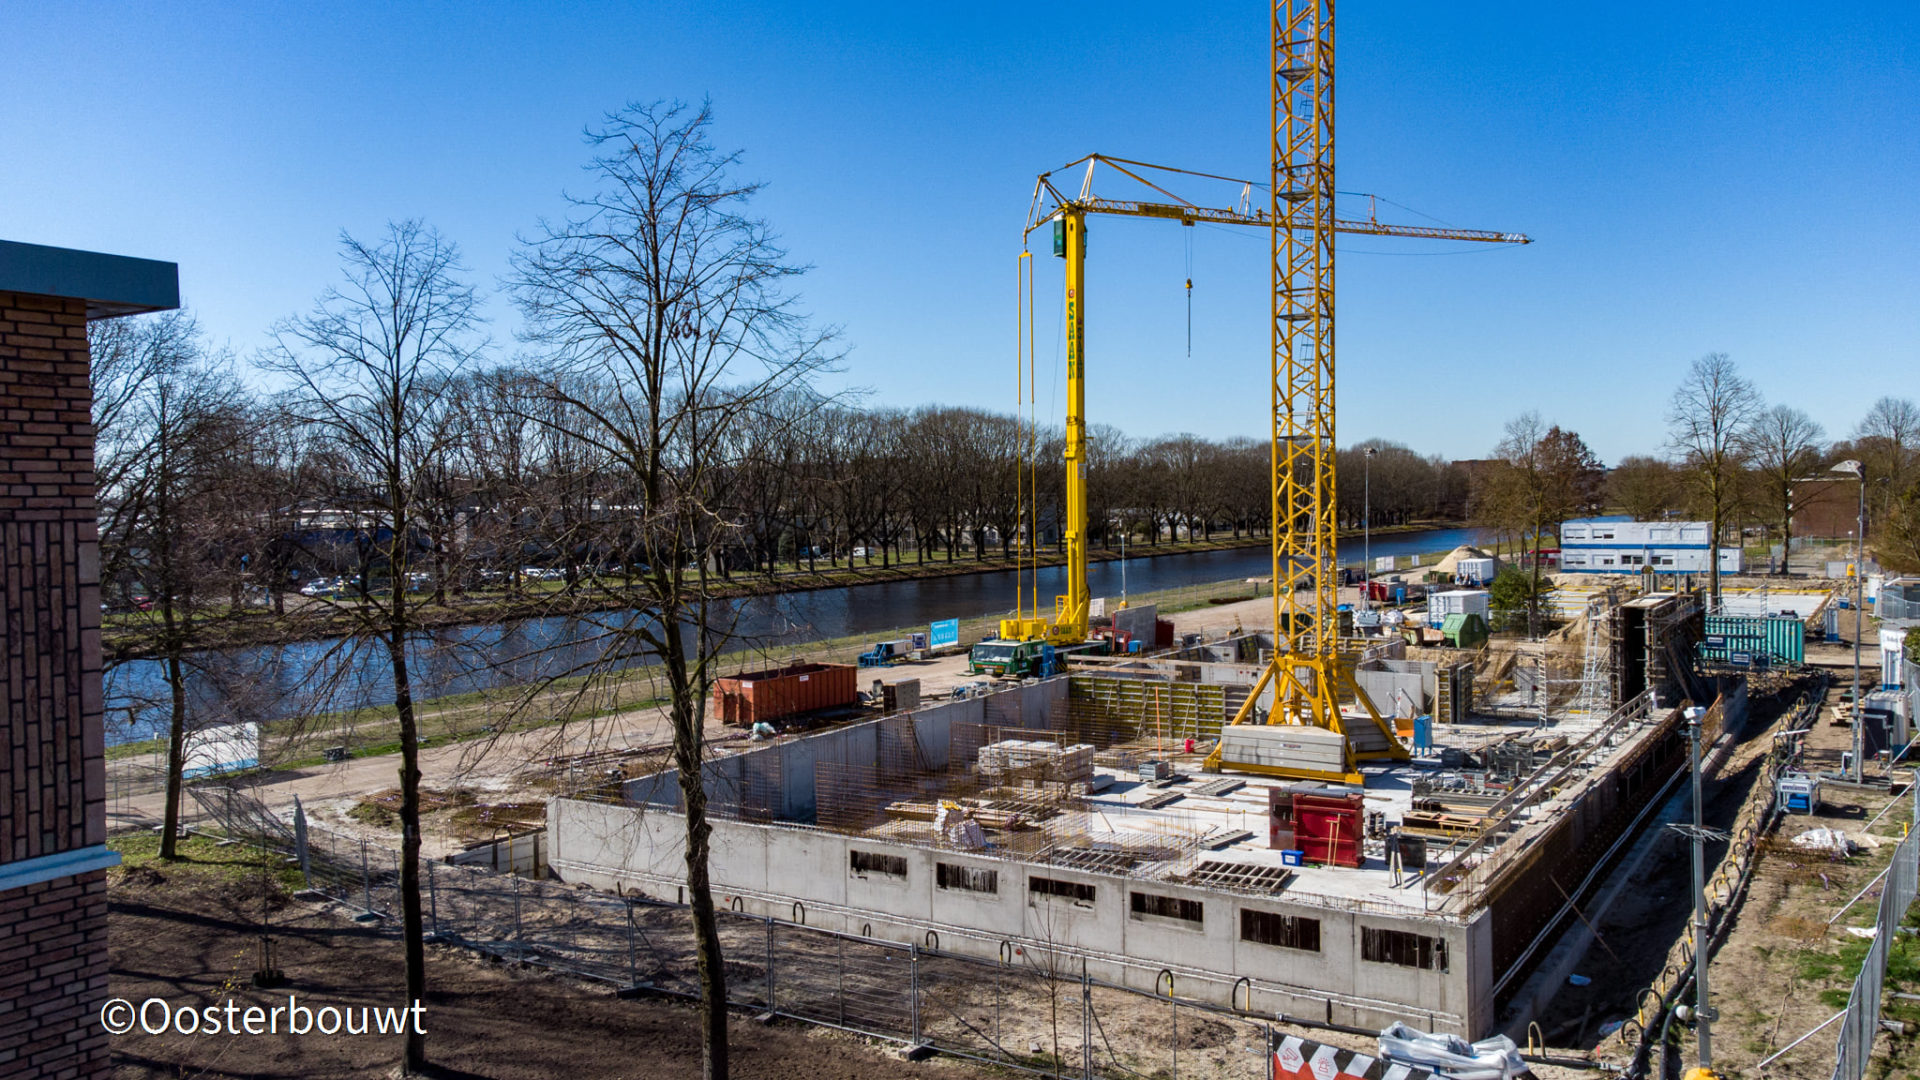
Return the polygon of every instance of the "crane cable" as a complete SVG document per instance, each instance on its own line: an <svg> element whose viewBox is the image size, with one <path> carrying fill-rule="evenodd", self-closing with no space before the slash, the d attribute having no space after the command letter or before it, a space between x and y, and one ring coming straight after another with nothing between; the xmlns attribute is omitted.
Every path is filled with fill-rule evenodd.
<svg viewBox="0 0 1920 1080"><path fill-rule="evenodd" d="M1187 314L1187 330L1186 355L1189 360L1192 356L1192 272L1193 261L1192 232L1190 228L1185 235L1185 268L1186 272L1185 289Z"/></svg>

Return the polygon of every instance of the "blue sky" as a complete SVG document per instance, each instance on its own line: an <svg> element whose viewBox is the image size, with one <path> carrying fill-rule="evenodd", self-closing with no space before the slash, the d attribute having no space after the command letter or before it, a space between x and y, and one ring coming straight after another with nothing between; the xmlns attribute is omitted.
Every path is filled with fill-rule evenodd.
<svg viewBox="0 0 1920 1080"><path fill-rule="evenodd" d="M516 237L583 182L581 127L628 100L712 98L718 142L746 151L745 173L768 183L758 206L805 264L805 303L851 350L842 383L890 405L944 402L1012 409L1015 255L1034 175L1093 151L1248 177L1266 172L1266 13L1260 4L846 5L824 3L127 5L0 0L0 237L179 261L185 298L217 341L250 354L275 318L305 308L335 274L337 232L373 235L389 220L418 215L461 244L480 284L494 284ZM1339 188L1391 198L1381 218L1530 232L1539 242L1524 249L1343 238L1339 266L1339 439L1392 438L1432 454L1482 456L1506 418L1529 407L1581 432L1606 461L1659 445L1664 403L1684 364L1706 351L1729 351L1771 400L1793 402L1842 435L1881 392L1920 396L1920 44L1920 7L1904 4L1374 5L1342 6L1337 74ZM1263 435L1267 360L1264 234L1096 218L1089 231L1089 413L1136 434ZM1040 356L1059 371L1059 261L1040 257ZM495 302L491 330L503 353L512 349L513 311ZM1059 416L1058 377L1041 376L1041 412ZM1192 357L1183 290L1190 241L1194 281Z"/></svg>

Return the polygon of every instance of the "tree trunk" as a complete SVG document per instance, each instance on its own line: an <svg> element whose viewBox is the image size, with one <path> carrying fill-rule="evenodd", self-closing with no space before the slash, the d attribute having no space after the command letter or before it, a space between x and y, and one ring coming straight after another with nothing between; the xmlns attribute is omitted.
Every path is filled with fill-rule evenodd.
<svg viewBox="0 0 1920 1080"><path fill-rule="evenodd" d="M700 1009L703 1052L702 1080L726 1080L729 1074L727 1030L727 996L723 956L717 928L717 918L708 871L711 827L706 818L707 798L703 782L703 733L699 728L698 706L686 674L684 658L672 657L667 664L671 690L675 756L685 808L687 889L696 942L696 966L702 994ZM668 635L668 651L677 652L676 635Z"/></svg>
<svg viewBox="0 0 1920 1080"><path fill-rule="evenodd" d="M405 590L396 590L392 597L394 616L388 642L401 746L402 837L400 890L407 1006L424 1002L426 981L419 859L421 845L420 810L420 780L418 732L405 651ZM410 1024L406 1035L404 1069L409 1074L422 1070L426 1063L424 1036L419 1024Z"/></svg>
<svg viewBox="0 0 1920 1080"><path fill-rule="evenodd" d="M1723 521L1720 495L1716 490L1712 496L1712 508L1708 554L1709 558L1709 597L1708 608L1709 612L1717 613L1720 605L1720 576L1718 552Z"/></svg>
<svg viewBox="0 0 1920 1080"><path fill-rule="evenodd" d="M183 790L184 744L186 709L182 664L171 627L173 622L169 604L162 616L168 627L168 655L166 659L166 676L170 691L170 713L166 792L160 853L162 860L176 860L180 804Z"/></svg>

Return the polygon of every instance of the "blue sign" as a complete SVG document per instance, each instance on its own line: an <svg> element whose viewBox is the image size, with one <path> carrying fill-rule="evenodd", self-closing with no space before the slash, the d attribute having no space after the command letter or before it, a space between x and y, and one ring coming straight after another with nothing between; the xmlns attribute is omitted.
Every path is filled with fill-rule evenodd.
<svg viewBox="0 0 1920 1080"><path fill-rule="evenodd" d="M958 646L960 639L960 622L957 618L931 623L930 646L936 649L948 646Z"/></svg>

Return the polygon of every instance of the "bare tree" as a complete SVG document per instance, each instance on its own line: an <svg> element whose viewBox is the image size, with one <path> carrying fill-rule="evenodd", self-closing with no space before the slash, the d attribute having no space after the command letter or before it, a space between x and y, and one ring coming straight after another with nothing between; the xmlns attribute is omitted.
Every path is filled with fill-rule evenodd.
<svg viewBox="0 0 1920 1080"><path fill-rule="evenodd" d="M788 262L765 224L745 215L758 186L730 178L739 155L720 151L710 142L711 109L673 104L629 105L587 135L597 154L588 167L595 190L569 199L573 212L564 220L544 223L514 256L512 284L532 342L547 351L556 373L546 390L577 413L581 428L572 434L597 448L630 492L643 614L606 623L603 672L643 660L657 662L668 691L670 725L686 820L686 875L702 994L703 1076L720 1080L728 1075L725 975L708 867L710 833L704 777L704 706L720 650L730 636L725 604L712 596L704 568L731 538L734 523L716 512L711 494L734 462L727 433L737 425L774 422L768 404L833 363L829 333L812 332L783 286L803 269ZM562 376L590 372L598 392L580 393Z"/></svg>
<svg viewBox="0 0 1920 1080"><path fill-rule="evenodd" d="M1557 533L1563 522L1576 513L1594 511L1600 504L1604 471L1577 433L1545 424L1538 413L1529 411L1507 423L1504 438L1495 450L1496 466L1482 473L1482 513L1492 522L1519 532L1533 552L1526 598L1529 635L1539 633L1543 562L1538 552L1546 538Z"/></svg>
<svg viewBox="0 0 1920 1080"><path fill-rule="evenodd" d="M339 649L378 648L390 672L401 751L401 898L407 996L413 1002L425 996L425 964L420 882L420 749L408 648L417 628L408 586L408 569L421 553L421 533L434 479L430 466L442 460L455 428L437 416L450 384L482 349L476 293L464 281L456 246L417 220L392 224L377 244L341 235L344 283L323 293L310 313L278 322L261 365L290 383L281 405L343 462L354 487L332 494L358 517L364 552L360 594L334 606L356 628ZM410 1073L425 1066L424 1035L408 1030L403 1066ZM386 574L386 588L369 579L378 571Z"/></svg>
<svg viewBox="0 0 1920 1080"><path fill-rule="evenodd" d="M1607 495L1610 503L1637 520L1648 521L1660 519L1681 506L1683 484L1674 466L1664 459L1641 455L1630 455L1621 460L1607 475Z"/></svg>
<svg viewBox="0 0 1920 1080"><path fill-rule="evenodd" d="M1702 498L1710 520L1709 559L1709 605L1717 611L1720 601L1719 545L1726 516L1737 500L1741 470L1748 457L1748 429L1763 408L1761 397L1726 353L1710 353L1695 361L1672 396L1668 414L1670 447L1680 456L1682 467Z"/></svg>
<svg viewBox="0 0 1920 1080"><path fill-rule="evenodd" d="M125 591L135 582L148 600L128 609L127 618L143 631L149 653L159 660L166 689L167 742L161 858L176 859L189 713L187 689L192 657L208 617L237 614L234 608L208 610L208 598L219 585L213 578L215 538L223 517L207 511L235 478L231 458L247 427L240 387L224 363L206 358L192 319L178 312L121 329L108 340L108 351L134 363L118 370L109 405L111 435L105 456L112 486L103 490L102 545L111 579Z"/></svg>
<svg viewBox="0 0 1920 1080"><path fill-rule="evenodd" d="M1920 464L1920 408L1912 400L1887 396L1878 399L1858 425L1854 434L1854 450L1866 467L1868 475L1875 478L1879 491L1869 493L1877 504L1873 509L1885 510L1916 480L1916 466ZM1878 478L1885 478L1885 485L1878 484Z"/></svg>
<svg viewBox="0 0 1920 1080"><path fill-rule="evenodd" d="M149 434L143 412L158 373L190 364L200 350L198 325L185 308L147 317L100 320L89 329L90 375L93 392L91 418L95 433L95 482L98 495L101 535L109 541L102 546L101 580L109 586L127 580L125 560L132 556L132 549L113 544L110 538L123 532L115 521L123 508L133 504L128 489L130 476L145 461Z"/></svg>
<svg viewBox="0 0 1920 1080"><path fill-rule="evenodd" d="M1803 411L1781 403L1755 417L1748 431L1747 446L1763 500L1772 524L1778 525L1783 555L1777 571L1785 575L1791 555L1792 518L1808 496L1806 485L1800 485L1801 497L1795 498L1795 480L1805 477L1816 469L1823 449L1824 429Z"/></svg>

